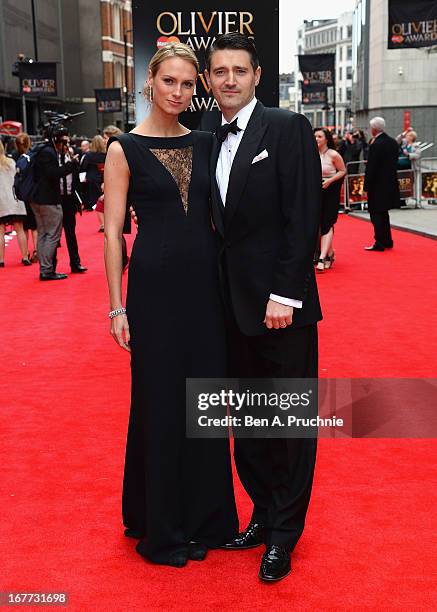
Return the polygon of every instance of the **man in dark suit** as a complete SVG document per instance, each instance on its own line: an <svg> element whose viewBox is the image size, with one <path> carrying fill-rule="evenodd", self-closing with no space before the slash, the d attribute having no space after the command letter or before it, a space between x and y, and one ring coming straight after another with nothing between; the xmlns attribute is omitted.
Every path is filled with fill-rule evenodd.
<svg viewBox="0 0 437 612"><path fill-rule="evenodd" d="M230 376L238 378L317 378L317 323L321 316L313 265L320 220L321 166L311 126L303 115L264 106L255 98L255 89L262 73L253 42L238 32L217 37L208 54L206 76L223 114L211 160L212 194L212 214L220 245L220 264L227 312ZM235 459L239 476L254 505L251 523L236 539L226 545L227 549L238 550L266 544L259 575L264 581L280 580L291 571L290 556L302 532L311 492L316 453L316 439L236 439L235 443Z"/></svg>
<svg viewBox="0 0 437 612"><path fill-rule="evenodd" d="M385 133L385 120L380 117L375 117L370 122L371 132L374 139L369 149L368 160L366 167L364 189L368 195L368 208L374 229L374 244L364 249L370 251L382 251L393 248L393 241L391 233L389 214L389 209L399 207L400 201L399 185L397 177L397 167L399 152L399 147L396 141Z"/></svg>
<svg viewBox="0 0 437 612"><path fill-rule="evenodd" d="M52 138L47 139L36 154L35 163L35 178L37 187L32 199L31 206L37 222L38 238L37 248L40 266L40 280L44 281L65 279L68 275L56 272L56 253L62 231L63 219L60 191L60 179L71 174L77 163L72 159L61 166L58 159L58 152L55 144L64 137L65 131L59 130Z"/></svg>
<svg viewBox="0 0 437 612"><path fill-rule="evenodd" d="M87 268L81 265L76 234L76 214L80 209L80 202L78 194L80 189L79 168L77 164L70 173L60 178L60 185L61 203L63 214L63 225L69 256L71 273L82 273L86 272ZM68 134L62 134L56 142L56 146L59 162L61 166L74 158L74 153L70 146L70 140Z"/></svg>

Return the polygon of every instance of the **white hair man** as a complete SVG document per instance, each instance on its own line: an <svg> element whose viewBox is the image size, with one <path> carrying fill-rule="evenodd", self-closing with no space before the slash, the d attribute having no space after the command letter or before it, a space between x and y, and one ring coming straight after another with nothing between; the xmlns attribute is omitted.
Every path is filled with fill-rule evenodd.
<svg viewBox="0 0 437 612"><path fill-rule="evenodd" d="M371 133L373 138L369 151L368 162L366 168L364 188L368 195L368 207L372 224L374 228L374 245L364 248L368 251L382 251L393 248L393 241L391 233L389 214L389 209L399 207L400 196L397 175L397 166L399 154L399 147L396 141L385 133L385 120L381 117L373 117L370 122Z"/></svg>

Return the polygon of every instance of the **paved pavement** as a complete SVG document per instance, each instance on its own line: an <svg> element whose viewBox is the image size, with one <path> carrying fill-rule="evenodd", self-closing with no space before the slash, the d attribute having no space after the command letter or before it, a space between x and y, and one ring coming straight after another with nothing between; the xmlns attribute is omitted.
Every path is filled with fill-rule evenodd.
<svg viewBox="0 0 437 612"><path fill-rule="evenodd" d="M433 239L437 239L437 205L429 205L425 208L417 209L409 207L407 208L390 210L390 219L392 227L419 234ZM349 214L355 217L365 219L370 221L368 211L355 211Z"/></svg>

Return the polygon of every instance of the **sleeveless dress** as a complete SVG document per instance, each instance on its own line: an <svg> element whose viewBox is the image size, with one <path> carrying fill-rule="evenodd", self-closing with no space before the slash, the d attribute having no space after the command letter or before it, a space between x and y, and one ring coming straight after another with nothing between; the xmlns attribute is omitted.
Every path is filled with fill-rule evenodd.
<svg viewBox="0 0 437 612"><path fill-rule="evenodd" d="M225 336L215 240L210 218L209 200L210 192L209 160L213 135L194 131L181 137L161 138L129 133L115 137L121 144L130 169L128 202L134 206L138 219L138 231L131 254L126 305L131 337L131 360L132 390L123 487L123 522L126 527L144 534L137 547L138 552L152 561L165 564L173 554L186 552L190 541L202 542L209 547L217 547L236 536L238 524L232 482L229 441L222 439L187 439L185 433L185 379L189 377L226 377Z"/></svg>
<svg viewBox="0 0 437 612"><path fill-rule="evenodd" d="M341 188L343 181L341 180L336 180L325 189L322 189L321 223L321 236L327 234L337 221L340 202ZM328 178L336 174L337 170L332 161L326 158L326 154L320 154L322 169L322 178Z"/></svg>

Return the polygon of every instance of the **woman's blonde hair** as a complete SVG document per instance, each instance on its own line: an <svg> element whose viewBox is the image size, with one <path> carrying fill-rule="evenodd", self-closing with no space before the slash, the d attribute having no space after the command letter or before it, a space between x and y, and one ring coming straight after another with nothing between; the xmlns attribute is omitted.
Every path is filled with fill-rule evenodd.
<svg viewBox="0 0 437 612"><path fill-rule="evenodd" d="M408 135L413 137L413 142L415 142L417 138L417 133L415 131L411 130L408 133Z"/></svg>
<svg viewBox="0 0 437 612"><path fill-rule="evenodd" d="M166 60L175 57L185 60L192 64L196 71L196 75L199 73L200 67L198 60L193 50L187 44L172 42L164 45L157 51L151 59L149 65L149 71L154 78L159 70L159 66ZM152 98L151 87L147 80L143 89L143 94L150 102Z"/></svg>
<svg viewBox="0 0 437 612"><path fill-rule="evenodd" d="M112 125L107 125L103 130L103 134L109 137L109 138L113 136L122 134L122 130L117 127L118 126Z"/></svg>
<svg viewBox="0 0 437 612"><path fill-rule="evenodd" d="M90 145L90 151L92 152L96 152L105 153L106 151L106 143L104 139L101 135L97 135L93 137L93 138Z"/></svg>
<svg viewBox="0 0 437 612"><path fill-rule="evenodd" d="M31 140L28 134L26 133L21 133L17 135L15 139L15 143L18 153L23 154L27 153L31 146Z"/></svg>
<svg viewBox="0 0 437 612"><path fill-rule="evenodd" d="M9 168L13 166L14 164L14 160L6 156L5 151L5 149L2 141L0 139L0 167L5 168Z"/></svg>

